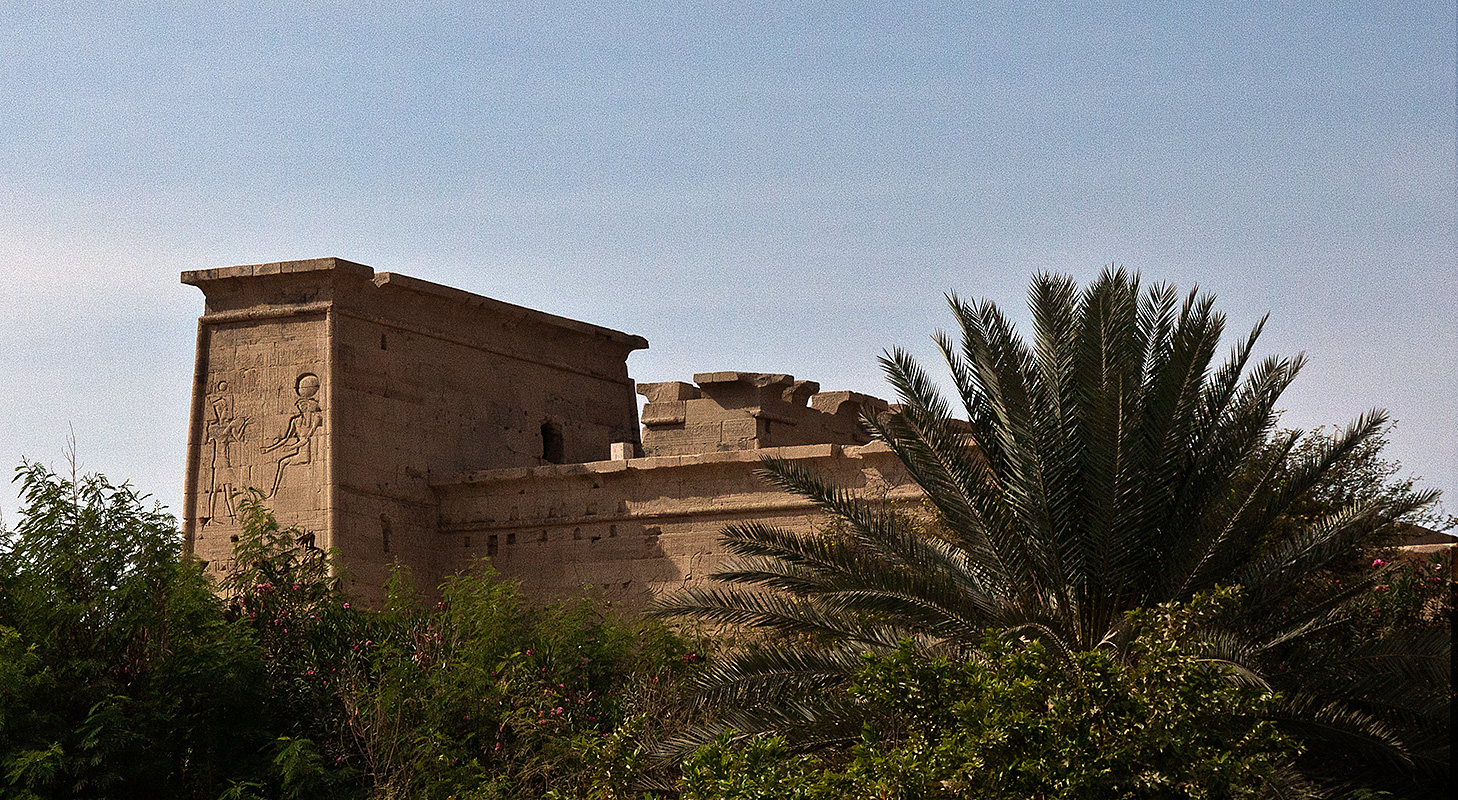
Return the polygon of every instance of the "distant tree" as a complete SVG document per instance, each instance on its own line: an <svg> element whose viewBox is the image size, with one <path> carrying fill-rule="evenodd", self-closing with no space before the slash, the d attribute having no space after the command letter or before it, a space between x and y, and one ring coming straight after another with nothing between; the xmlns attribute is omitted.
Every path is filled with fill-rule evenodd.
<svg viewBox="0 0 1458 800"><path fill-rule="evenodd" d="M1412 510L1393 519L1398 523L1379 532L1372 542L1373 546L1394 543L1384 539L1382 533L1398 537L1408 532L1407 525L1420 526L1439 531L1450 531L1458 527L1458 517L1447 514L1433 491L1419 488L1419 479L1406 474L1401 463L1385 456L1390 434L1397 423L1391 423L1358 444L1347 458L1336 464L1307 492L1295 500L1284 516L1289 523L1296 525L1318 518L1338 508L1355 504L1378 502ZM1331 445L1340 432L1323 425L1300 438L1292 458L1296 462L1313 457L1321 449Z"/></svg>
<svg viewBox="0 0 1458 800"><path fill-rule="evenodd" d="M837 524L808 535L757 524L730 526L722 542L737 557L713 578L720 582L663 599L656 610L715 623L749 625L776 634L721 661L706 672L700 701L722 713L684 744L707 741L725 728L782 735L794 747L858 739L867 711L844 696L866 653L891 654L906 639L925 658L982 653L988 628L1074 663L1084 653L1105 649L1127 663L1133 651L1128 612L1192 600L1226 585L1241 588L1238 608L1204 621L1186 642L1202 658L1218 660L1232 677L1279 693L1271 714L1306 750L1299 766L1330 793L1363 784L1409 794L1442 793L1447 780L1449 642L1445 624L1374 631L1364 640L1323 635L1353 623L1387 577L1373 568L1342 582L1311 580L1337 559L1348 557L1437 501L1436 491L1342 491L1342 469L1360 485L1359 457L1381 436L1387 418L1372 411L1335 435L1316 439L1277 429L1276 401L1302 368L1302 358L1251 359L1264 319L1218 366L1214 360L1226 322L1209 295L1179 295L1167 284L1143 289L1137 276L1111 269L1081 292L1068 277L1039 276L1030 290L1034 340L1025 342L994 303L949 298L961 337L936 336L958 395L956 414L921 367L899 349L882 360L902 403L898 411L864 424L898 456L933 508L930 519L855 496L793 463L766 458L762 474L782 488L814 500Z"/></svg>

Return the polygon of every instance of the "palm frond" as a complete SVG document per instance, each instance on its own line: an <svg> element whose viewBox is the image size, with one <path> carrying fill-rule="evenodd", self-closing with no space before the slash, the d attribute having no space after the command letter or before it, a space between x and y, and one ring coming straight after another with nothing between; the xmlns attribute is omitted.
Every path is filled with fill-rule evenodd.
<svg viewBox="0 0 1458 800"><path fill-rule="evenodd" d="M810 601L771 592L747 591L731 587L713 589L690 586L675 594L654 600L648 607L648 613L663 616L691 616L713 624L740 625L785 633L810 635L871 646L891 646L904 635L902 631L879 620L867 619L844 614L829 613Z"/></svg>
<svg viewBox="0 0 1458 800"><path fill-rule="evenodd" d="M801 531L748 522L725 530L724 547L733 557L712 576L715 586L695 586L654 602L654 612L770 632L754 648L732 651L705 674L700 700L720 710L716 722L689 737L700 743L727 729L782 732L801 745L853 739L877 710L851 703L842 691L865 653L883 653L910 637L921 654L976 655L990 627L1012 642L1039 641L1077 676L1077 651L1104 647L1136 659L1134 612L1240 586L1237 611L1202 619L1181 640L1200 663L1239 684L1277 692L1279 723L1310 749L1307 757L1270 787L1274 797L1340 790L1352 770L1445 773L1447 740L1431 713L1449 676L1447 628L1348 642L1377 573L1327 586L1311 579L1391 531L1394 521L1432 503L1437 493L1419 491L1312 505L1313 491L1351 465L1387 424L1383 412L1365 413L1325 445L1313 446L1298 432L1278 432L1279 399L1303 369L1304 356L1256 358L1255 347L1268 320L1262 318L1217 361L1227 322L1208 293L1142 285L1139 274L1111 266L1081 292L1071 278L1036 275L1027 294L1033 333L1026 342L995 303L946 297L956 327L934 336L956 395L950 402L927 371L902 348L883 353L880 363L901 404L893 411L863 416L864 429L891 449L934 513L937 535L887 503L835 485L798 462L765 458L759 474L771 484L812 501L833 523L824 529Z"/></svg>

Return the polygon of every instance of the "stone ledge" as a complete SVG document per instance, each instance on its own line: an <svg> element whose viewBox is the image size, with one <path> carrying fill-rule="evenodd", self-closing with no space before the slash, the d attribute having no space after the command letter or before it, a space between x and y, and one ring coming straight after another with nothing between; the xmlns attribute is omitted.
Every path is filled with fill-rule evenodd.
<svg viewBox="0 0 1458 800"><path fill-rule="evenodd" d="M1418 554L1449 553L1458 546L1454 544L1425 544L1421 545L1413 545L1401 546L1396 549L1403 554Z"/></svg>
<svg viewBox="0 0 1458 800"><path fill-rule="evenodd" d="M433 296L462 305L483 309L494 314L526 320L567 330L583 335L604 338L633 350L646 349L649 345L643 337L519 306L428 281L396 273L384 272L377 273L371 267L335 257L239 265L181 272L180 283L200 287L216 281L298 273L338 271L352 274L372 281L376 287L397 289Z"/></svg>
<svg viewBox="0 0 1458 800"><path fill-rule="evenodd" d="M312 303L289 305L268 305L206 313L200 318L200 322L210 326L243 321L257 321L327 313L335 307L331 301L319 301Z"/></svg>
<svg viewBox="0 0 1458 800"><path fill-rule="evenodd" d="M774 495L775 499L724 503L709 507L695 501L661 507L643 507L624 513L551 517L530 517L502 520L474 519L441 519L437 530L439 534L504 532L539 529L563 530L567 528L682 519L691 518L706 522L731 521L746 514L798 513L817 510L817 506L810 500L792 495L767 491L765 495ZM675 538L683 534L659 534ZM582 540L582 545L587 545L590 540Z"/></svg>
<svg viewBox="0 0 1458 800"><path fill-rule="evenodd" d="M430 481L430 485L435 488L476 484L507 482L539 477L585 475L721 464L744 463L757 463L764 458L780 458L788 460L800 460L834 458L859 458L864 454L890 453L888 446L873 444L856 447L833 444L818 444L745 450L724 451L687 455L660 456L611 461L474 471Z"/></svg>
<svg viewBox="0 0 1458 800"><path fill-rule="evenodd" d="M199 286L212 281L283 274L323 271L342 271L368 278L375 274L371 267L335 257L313 259L273 262L261 264L240 265L182 272L180 282L187 285Z"/></svg>

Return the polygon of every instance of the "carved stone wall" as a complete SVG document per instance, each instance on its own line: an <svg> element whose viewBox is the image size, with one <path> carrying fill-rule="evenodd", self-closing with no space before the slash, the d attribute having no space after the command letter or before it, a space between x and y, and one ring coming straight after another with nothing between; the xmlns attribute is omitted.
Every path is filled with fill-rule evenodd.
<svg viewBox="0 0 1458 800"><path fill-rule="evenodd" d="M608 598L638 605L653 594L709 575L723 558L717 542L726 523L760 521L805 530L818 525L819 513L807 503L774 490L752 474L765 454L805 461L845 486L891 500L918 496L889 450L868 443L859 415L886 410L883 400L848 392L820 392L818 384L779 374L719 372L694 375L695 383L645 384L644 435L640 438L635 390L625 362L630 352L648 346L644 339L334 258L185 272L182 280L203 290L207 304L199 328L184 515L187 546L219 572L229 568L239 491L256 488L282 524L302 527L305 545L339 548L357 595L376 600L393 564L406 564L425 587L485 556L537 597L568 595L590 587Z"/></svg>
<svg viewBox="0 0 1458 800"><path fill-rule="evenodd" d="M406 563L423 576L437 574L437 504L430 479L472 471L608 458L614 442L638 442L636 398L626 365L627 354L647 345L642 338L554 316L337 259L318 259L183 273L183 281L203 289L208 303L200 321L184 519L188 546L217 570L226 569L236 526L234 493L248 486L262 491L281 524L303 526L318 547L338 546L360 587L379 587L393 562Z"/></svg>
<svg viewBox="0 0 1458 800"><path fill-rule="evenodd" d="M328 486L332 432L327 412L333 395L328 381L328 340L325 314L317 311L238 319L222 314L199 326L200 377L195 387L184 517L189 546L218 570L228 567L233 537L238 533L237 493L252 487L262 492L270 506L280 510L280 519L319 536L321 546L328 546L331 501Z"/></svg>
<svg viewBox="0 0 1458 800"><path fill-rule="evenodd" d="M388 272L340 298L333 335L338 359L338 464L339 547L350 554L350 570L361 586L381 586L395 560L411 564L422 577L437 574L436 498L429 481L469 471L606 459L614 442L638 442L636 399L625 361L630 352L647 344L637 337L525 309Z"/></svg>

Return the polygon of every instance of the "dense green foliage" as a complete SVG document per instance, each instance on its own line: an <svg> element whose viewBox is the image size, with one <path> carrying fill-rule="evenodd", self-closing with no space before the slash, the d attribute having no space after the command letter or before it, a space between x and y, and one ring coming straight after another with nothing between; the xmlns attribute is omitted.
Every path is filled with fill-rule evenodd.
<svg viewBox="0 0 1458 800"><path fill-rule="evenodd" d="M215 595L197 562L181 558L174 521L130 490L94 476L68 480L32 463L20 471L27 505L15 530L0 531L0 798L71 797L539 798L551 791L581 797L612 797L653 773L645 754L678 716L677 678L701 659L679 638L654 623L624 622L593 601L535 608L486 565L452 579L428 602L398 572L384 609L361 610L340 592L326 553L303 545L299 532L281 529L254 496L240 499L244 530L236 549L237 565Z"/></svg>
<svg viewBox="0 0 1458 800"><path fill-rule="evenodd" d="M1112 269L1082 292L1068 278L1041 276L1030 291L1034 338L1026 343L994 304L950 298L961 341L938 335L958 398L956 413L920 366L901 350L883 360L902 403L897 411L864 422L876 438L890 447L925 494L931 513L921 514L840 489L794 463L766 459L765 477L819 505L835 523L808 535L756 524L732 526L723 540L736 559L714 577L726 586L692 589L658 603L659 612L774 632L757 646L734 651L705 672L700 699L721 713L681 743L702 744L726 728L779 735L796 748L854 742L871 712L843 697L867 652L889 654L907 640L926 660L946 651L968 658L984 650L986 629L998 629L1010 641L1033 641L1066 662L1102 649L1125 661L1134 657L1129 612L1193 600L1222 586L1240 587L1238 608L1206 619L1185 641L1193 653L1226 664L1233 676L1276 693L1273 717L1303 748L1299 769L1327 794L1381 788L1409 794L1442 793L1447 782L1449 639L1446 617L1429 617L1398 627L1365 624L1392 568L1350 569L1399 522L1434 503L1436 492L1341 491L1343 473L1362 485L1358 463L1385 429L1384 415L1370 412L1336 435L1311 438L1278 428L1277 400L1300 370L1302 360L1273 357L1251 363L1261 323L1219 364L1214 363L1225 323L1210 297L1191 292L1183 300L1167 285L1142 289L1136 276Z"/></svg>
<svg viewBox="0 0 1458 800"><path fill-rule="evenodd" d="M790 754L784 738L760 736L733 747L727 737L699 750L685 768L682 786L685 800L748 800L752 798L986 798L990 800L1040 798L1258 797L1269 783L1282 779L1297 750L1269 719L1274 699L1258 688L1229 681L1218 667L1190 656L1178 642L1199 616L1211 613L1208 601L1187 609L1167 608L1134 616L1136 633L1126 660L1105 649L1080 652L1067 659L1054 657L1038 643L1012 647L994 631L974 659L923 658L908 642L888 654L868 659L846 694L851 701L865 706L875 719L847 754L820 758Z"/></svg>
<svg viewBox="0 0 1458 800"><path fill-rule="evenodd" d="M144 507L142 498L127 486L114 486L101 477L64 480L31 463L21 471L27 508L15 529L0 534L0 721L0 783L16 796L144 797L187 796L252 757L264 741L253 699L264 691L263 676L247 632L227 624L197 565L178 559L176 529L169 515Z"/></svg>
<svg viewBox="0 0 1458 800"><path fill-rule="evenodd" d="M543 608L530 608L513 583L500 580L487 564L447 580L434 603L424 603L405 572L396 571L385 607L375 614L352 609L332 588L322 552L288 548L288 538L254 501L244 504L253 542L240 542L239 554L261 553L228 579L234 613L257 630L279 692L272 700L295 709L290 747L303 747L308 759L299 790L311 797L336 784L360 783L382 797L542 797L548 790L583 790L594 781L596 765L586 758L602 740L641 715L670 713L676 705L652 687L671 680L687 664L684 642L657 625L630 625L604 614L600 604L587 601Z"/></svg>
<svg viewBox="0 0 1458 800"><path fill-rule="evenodd" d="M782 737L714 740L680 764L655 760L657 745L688 722L676 688L703 658L661 627L620 622L589 601L536 609L486 567L450 581L426 602L398 572L383 609L363 612L340 593L326 553L301 545L297 531L282 530L254 498L245 498L237 564L216 595L196 564L179 558L172 521L129 489L92 476L71 481L29 464L20 473L29 502L16 529L0 532L0 797L484 797L586 800L669 795L706 798L797 797L1243 796L1273 775L1289 783L1293 741L1274 727L1281 700L1259 685L1231 683L1231 670L1194 657L1189 650L1210 618L1232 611L1204 605L1135 614L1127 647L1060 654L1037 643L986 637L973 655L933 651L912 639L858 659L849 681L826 697L858 711L862 725L846 748L799 756ZM1432 562L1361 565L1384 581L1362 596L1361 625L1337 628L1355 647L1391 632L1412 633L1447 584Z"/></svg>

